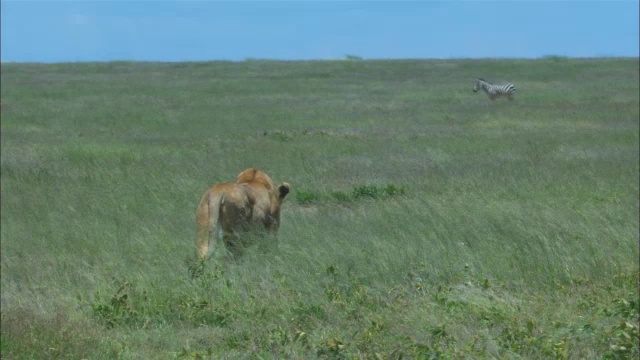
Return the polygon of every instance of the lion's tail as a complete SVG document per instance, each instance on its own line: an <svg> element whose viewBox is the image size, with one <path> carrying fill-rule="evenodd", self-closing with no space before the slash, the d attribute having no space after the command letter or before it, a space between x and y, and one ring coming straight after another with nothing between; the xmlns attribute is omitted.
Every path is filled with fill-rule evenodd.
<svg viewBox="0 0 640 360"><path fill-rule="evenodd" d="M204 260L208 254L212 238L215 240L219 219L220 209L223 199L223 194L221 191L214 194L211 190L206 192L201 200L196 213L197 236L196 241L196 246L200 259Z"/></svg>

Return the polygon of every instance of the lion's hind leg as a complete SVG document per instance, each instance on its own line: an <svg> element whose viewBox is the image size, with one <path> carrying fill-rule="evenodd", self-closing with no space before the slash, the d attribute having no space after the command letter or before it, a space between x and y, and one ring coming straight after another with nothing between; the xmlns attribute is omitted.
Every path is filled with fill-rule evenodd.
<svg viewBox="0 0 640 360"><path fill-rule="evenodd" d="M200 260L205 260L217 242L218 233L220 230L218 225L219 221L220 207L223 200L223 192L216 191L215 187L204 195L198 207L196 214L197 235L196 242L196 246Z"/></svg>
<svg viewBox="0 0 640 360"><path fill-rule="evenodd" d="M204 260L208 254L209 249L209 196L210 192L208 190L207 193L203 196L199 205L196 212L196 231L197 231L195 244L200 260Z"/></svg>
<svg viewBox="0 0 640 360"><path fill-rule="evenodd" d="M225 197L220 208L220 226L222 230L221 238L223 239L224 247L232 257L242 254L245 244L244 239L251 226L250 222L252 214L251 202L246 192L246 188L241 186L234 186L233 189L225 193Z"/></svg>

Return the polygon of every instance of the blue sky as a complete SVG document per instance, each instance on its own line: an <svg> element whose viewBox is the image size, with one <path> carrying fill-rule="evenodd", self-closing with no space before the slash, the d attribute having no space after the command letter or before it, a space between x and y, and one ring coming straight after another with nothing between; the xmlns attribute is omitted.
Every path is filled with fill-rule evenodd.
<svg viewBox="0 0 640 360"><path fill-rule="evenodd" d="M534 58L550 55L576 57L639 56L639 1L416 1L412 2L318 1L233 1L56 1L1 0L1 58L3 62L60 62L129 60L140 61L190 61L264 59L339 59L351 54L367 59L408 58L484 58L489 57Z"/></svg>

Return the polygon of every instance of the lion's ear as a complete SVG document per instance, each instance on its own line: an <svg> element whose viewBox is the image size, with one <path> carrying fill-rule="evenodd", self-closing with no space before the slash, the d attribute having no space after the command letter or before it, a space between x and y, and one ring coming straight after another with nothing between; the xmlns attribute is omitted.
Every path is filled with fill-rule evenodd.
<svg viewBox="0 0 640 360"><path fill-rule="evenodd" d="M289 184L285 182L278 187L279 193L279 198L282 199L290 192L290 186Z"/></svg>

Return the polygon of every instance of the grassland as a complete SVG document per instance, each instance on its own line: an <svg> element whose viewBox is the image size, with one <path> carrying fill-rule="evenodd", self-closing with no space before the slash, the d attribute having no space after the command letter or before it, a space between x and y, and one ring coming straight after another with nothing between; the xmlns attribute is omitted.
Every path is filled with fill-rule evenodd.
<svg viewBox="0 0 640 360"><path fill-rule="evenodd" d="M571 59L552 57L538 60L410 60L384 61L141 63L2 64L1 73L1 350L3 359L378 358L558 358L563 359L638 358L639 59ZM241 256L199 265L195 261L194 211L202 193L211 183L232 180L238 172L251 165L265 170L277 181L289 181L293 190L284 204L279 238L251 242ZM489 102L485 96L471 91L475 77L516 83L516 100Z"/></svg>

